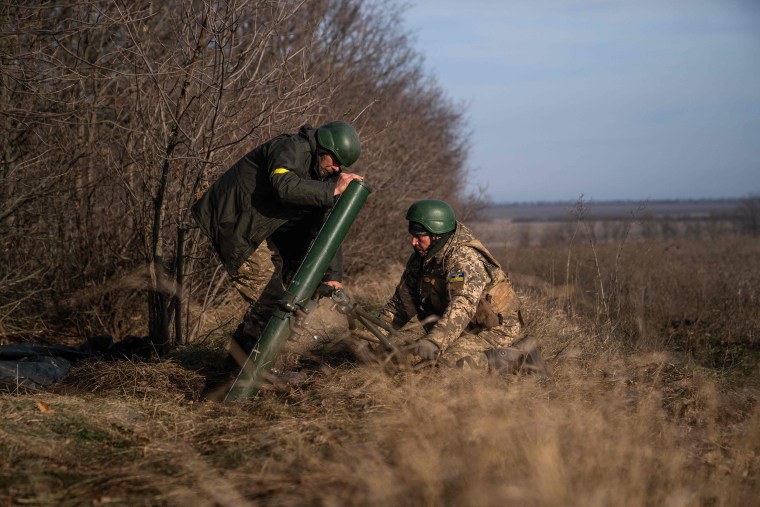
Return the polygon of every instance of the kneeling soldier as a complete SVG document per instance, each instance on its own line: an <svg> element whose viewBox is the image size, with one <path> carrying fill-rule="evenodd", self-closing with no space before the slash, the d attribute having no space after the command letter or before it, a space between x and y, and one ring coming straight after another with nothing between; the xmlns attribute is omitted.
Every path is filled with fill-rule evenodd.
<svg viewBox="0 0 760 507"><path fill-rule="evenodd" d="M523 324L519 301L506 274L491 254L466 226L456 221L453 209L445 202L438 200L421 200L411 205L406 216L414 252L409 258L405 270L393 296L381 311L379 318L398 330L416 316L422 324L427 334L416 341L412 347L414 354L425 360L446 363L452 366L513 372L525 363L545 376L545 368L533 339L528 337L518 338Z"/></svg>

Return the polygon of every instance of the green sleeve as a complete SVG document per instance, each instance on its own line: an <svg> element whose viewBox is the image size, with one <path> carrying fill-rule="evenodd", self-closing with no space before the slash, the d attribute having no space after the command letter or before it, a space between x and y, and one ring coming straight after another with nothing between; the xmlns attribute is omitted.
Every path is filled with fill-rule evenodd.
<svg viewBox="0 0 760 507"><path fill-rule="evenodd" d="M271 184L277 197L282 203L300 206L322 207L334 205L334 198L335 180L333 179L323 181L316 178L310 171L312 163L312 156L307 143L294 136L288 136L274 141L267 157L266 169Z"/></svg>

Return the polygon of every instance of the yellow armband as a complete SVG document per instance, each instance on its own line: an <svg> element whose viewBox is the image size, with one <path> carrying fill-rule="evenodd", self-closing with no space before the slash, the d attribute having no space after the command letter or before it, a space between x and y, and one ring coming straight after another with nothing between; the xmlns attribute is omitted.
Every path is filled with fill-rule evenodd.
<svg viewBox="0 0 760 507"><path fill-rule="evenodd" d="M282 168L277 168L273 170L270 174L270 178L276 175L283 174L290 172L288 169L281 167Z"/></svg>

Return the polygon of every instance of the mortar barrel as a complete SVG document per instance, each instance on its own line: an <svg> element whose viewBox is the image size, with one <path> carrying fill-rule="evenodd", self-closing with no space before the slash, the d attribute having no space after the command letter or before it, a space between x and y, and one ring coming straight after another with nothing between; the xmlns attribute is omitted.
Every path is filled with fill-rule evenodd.
<svg viewBox="0 0 760 507"><path fill-rule="evenodd" d="M296 305L303 307L308 300L312 298L353 222L371 190L361 182L354 180L340 196L313 242L287 289L284 305L294 309ZM293 312L278 311L270 319L255 347L224 400L242 401L255 395L264 379L264 374L270 370L278 353L291 334L290 324L293 317Z"/></svg>
<svg viewBox="0 0 760 507"><path fill-rule="evenodd" d="M350 227L371 191L364 183L354 179L340 197L313 242L287 290L295 303L300 304L312 297L344 239Z"/></svg>

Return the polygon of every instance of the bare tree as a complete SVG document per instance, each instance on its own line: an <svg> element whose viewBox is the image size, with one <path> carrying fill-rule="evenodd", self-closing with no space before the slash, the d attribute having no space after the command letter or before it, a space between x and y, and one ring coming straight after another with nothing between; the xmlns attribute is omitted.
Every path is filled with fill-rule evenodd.
<svg viewBox="0 0 760 507"><path fill-rule="evenodd" d="M466 145L460 108L453 106L421 68L421 62L399 24L399 5L355 0L149 1L75 0L71 1L6 2L0 9L0 100L2 104L2 171L0 175L0 242L11 258L0 275L0 318L10 322L35 314L72 325L83 334L97 327L123 333L144 322L137 308L147 293L147 331L159 346L171 343L170 314L179 312L180 302L220 292L217 264L189 220L188 208L221 173L256 144L280 132L337 118L355 122L363 139L360 168L375 191L346 246L350 270L397 260L400 246L385 248L402 229L403 211L414 199L435 196L461 205ZM29 302L23 311L12 303L23 297Z"/></svg>

